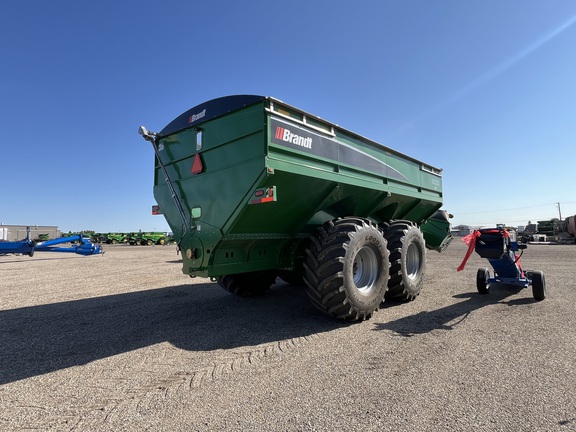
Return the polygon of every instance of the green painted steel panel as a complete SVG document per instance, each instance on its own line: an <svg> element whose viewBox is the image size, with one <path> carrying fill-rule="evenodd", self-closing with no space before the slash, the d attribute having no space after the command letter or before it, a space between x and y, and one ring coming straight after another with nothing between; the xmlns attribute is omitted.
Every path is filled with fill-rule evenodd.
<svg viewBox="0 0 576 432"><path fill-rule="evenodd" d="M214 276L268 269L293 267L305 240L320 224L338 217L351 216L367 217L378 223L398 219L405 219L421 224L442 206L441 170L423 163L274 99L258 97L208 101L184 113L164 129L157 142L160 156L191 226L187 233L157 160L156 165L154 195L183 251L185 273L202 276ZM201 173L193 173L191 168L202 163ZM215 106L224 107L218 112L209 111Z"/></svg>

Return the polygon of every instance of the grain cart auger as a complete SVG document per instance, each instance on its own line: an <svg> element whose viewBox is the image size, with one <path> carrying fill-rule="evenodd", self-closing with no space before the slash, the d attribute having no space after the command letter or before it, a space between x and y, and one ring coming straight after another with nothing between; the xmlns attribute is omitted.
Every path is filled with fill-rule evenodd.
<svg viewBox="0 0 576 432"><path fill-rule="evenodd" d="M41 252L63 252L74 253L86 256L104 253L99 245L93 243L86 237L81 234L39 242L30 239L30 230L28 227L27 232L27 238L21 241L7 242L0 242L0 255L9 254L19 254L28 255L32 257L36 251ZM58 244L80 242L67 247L57 247Z"/></svg>
<svg viewBox="0 0 576 432"><path fill-rule="evenodd" d="M262 293L275 283L277 276L292 284L305 284L312 303L325 314L351 321L368 319L384 299L412 300L421 292L426 262L426 248L442 252L451 241L448 214L442 210L442 171L273 98L253 95L236 95L210 100L183 113L156 134L140 126L139 133L152 144L155 156L154 193L158 206L171 228L183 259L183 272L188 275L210 277L227 291L242 296Z"/></svg>
<svg viewBox="0 0 576 432"><path fill-rule="evenodd" d="M494 271L494 276L491 278L489 268L479 268L476 277L477 291L482 294L488 294L491 286L499 285L512 285L526 288L531 285L534 299L538 301L544 300L546 296L546 286L544 274L540 271L524 271L520 264L520 258L527 245L517 243L516 232L505 228L492 228L476 230L461 239L468 244L468 249L464 259L456 271L462 271L473 250L482 258L487 259Z"/></svg>

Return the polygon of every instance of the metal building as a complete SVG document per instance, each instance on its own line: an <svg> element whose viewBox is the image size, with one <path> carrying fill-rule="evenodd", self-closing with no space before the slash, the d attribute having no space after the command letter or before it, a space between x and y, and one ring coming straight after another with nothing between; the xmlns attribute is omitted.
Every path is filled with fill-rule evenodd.
<svg viewBox="0 0 576 432"><path fill-rule="evenodd" d="M10 225L0 224L0 241L17 241L25 239L27 236L27 225ZM57 226L48 226L34 225L30 227L30 238L33 240L42 240L53 239L61 237L61 232Z"/></svg>

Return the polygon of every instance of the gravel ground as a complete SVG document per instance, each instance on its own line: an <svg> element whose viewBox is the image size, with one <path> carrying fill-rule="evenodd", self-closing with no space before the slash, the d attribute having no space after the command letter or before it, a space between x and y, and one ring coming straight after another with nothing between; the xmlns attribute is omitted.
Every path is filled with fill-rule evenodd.
<svg viewBox="0 0 576 432"><path fill-rule="evenodd" d="M264 297L244 299L232 296L207 279L191 279L181 273L181 264L174 247L107 247L104 256L83 257L70 254L38 253L34 256L0 256L0 430L125 431L213 431L217 430L294 431L471 431L576 431L576 342L575 317L576 289L573 280L576 246L530 245L522 258L523 268L545 271L549 297L540 303L533 300L531 289L495 287L488 296L477 294L475 284L476 268L489 264L474 253L463 272L455 270L465 254L465 245L457 239L443 254L429 252L425 286L419 298L409 303L389 303L370 320L357 324L344 324L318 313L302 289L279 283Z"/></svg>

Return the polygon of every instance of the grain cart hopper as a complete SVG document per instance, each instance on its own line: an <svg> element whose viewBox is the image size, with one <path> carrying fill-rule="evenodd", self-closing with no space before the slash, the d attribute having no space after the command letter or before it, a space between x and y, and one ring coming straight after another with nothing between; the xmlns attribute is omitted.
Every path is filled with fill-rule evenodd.
<svg viewBox="0 0 576 432"><path fill-rule="evenodd" d="M154 146L155 155L154 196L172 231L183 256L183 272L192 276L210 277L228 291L238 295L258 294L269 288L278 276L291 283L305 282L309 296L316 307L326 314L351 321L369 318L385 298L412 300L422 289L426 248L442 251L451 240L447 213L439 210L442 204L442 183L441 170L400 153L273 98L249 95L237 95L211 100L186 111L156 134L140 127L139 133Z"/></svg>

